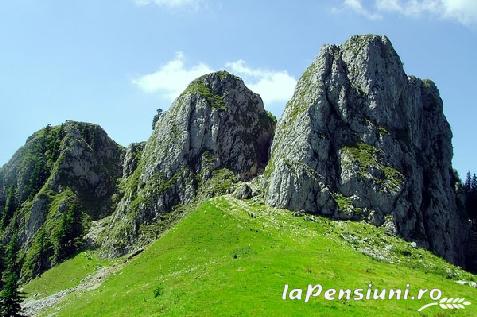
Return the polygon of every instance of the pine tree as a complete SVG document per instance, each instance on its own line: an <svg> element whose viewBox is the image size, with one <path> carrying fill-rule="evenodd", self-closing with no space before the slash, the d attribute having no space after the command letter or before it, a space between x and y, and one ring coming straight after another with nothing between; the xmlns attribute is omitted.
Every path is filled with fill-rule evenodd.
<svg viewBox="0 0 477 317"><path fill-rule="evenodd" d="M475 174L474 173L472 177L470 173L468 173L467 176L464 188L465 189L466 203L466 207L467 213L472 219L477 220L477 175Z"/></svg>
<svg viewBox="0 0 477 317"><path fill-rule="evenodd" d="M3 256L5 251L4 248L3 244L0 243L0 293L3 288L3 285L2 278L1 278L3 274L4 268L4 261Z"/></svg>
<svg viewBox="0 0 477 317"><path fill-rule="evenodd" d="M14 236L6 248L3 260L3 264L4 268L2 276L2 289L0 293L0 317L21 317L25 316L21 312L21 303L24 296L19 290L19 276L17 271L16 254L18 250L17 247L17 238Z"/></svg>
<svg viewBox="0 0 477 317"><path fill-rule="evenodd" d="M63 211L61 218L55 231L51 233L53 245L53 262L58 263L73 255L80 246L81 244L82 222L81 217L81 213L76 200L70 200L68 209Z"/></svg>
<svg viewBox="0 0 477 317"><path fill-rule="evenodd" d="M470 171L468 172L467 172L466 176L466 180L464 184L464 189L466 193L469 193L471 188L471 175Z"/></svg>
<svg viewBox="0 0 477 317"><path fill-rule="evenodd" d="M1 227L4 228L8 225L8 223L15 213L16 207L15 189L12 187L10 187L7 192L5 206L3 210L3 212L1 222Z"/></svg>
<svg viewBox="0 0 477 317"><path fill-rule="evenodd" d="M152 127L153 131L155 129L155 125L156 123L162 115L163 114L163 110L160 108L156 110L156 114L153 119L152 123Z"/></svg>

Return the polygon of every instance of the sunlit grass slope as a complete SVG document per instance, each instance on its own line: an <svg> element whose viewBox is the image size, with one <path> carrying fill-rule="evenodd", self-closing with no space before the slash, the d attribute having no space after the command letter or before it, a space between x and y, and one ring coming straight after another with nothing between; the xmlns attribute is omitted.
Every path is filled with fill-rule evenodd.
<svg viewBox="0 0 477 317"><path fill-rule="evenodd" d="M111 261L98 258L93 252L82 252L72 259L64 262L46 272L23 287L23 290L28 297L42 298L62 290L78 285L82 279L95 272L99 268L111 264Z"/></svg>
<svg viewBox="0 0 477 317"><path fill-rule="evenodd" d="M79 294L71 294L57 306L44 313L54 312L61 316L374 316L477 316L477 289L455 283L456 278L471 280L475 278L425 251L412 248L410 243L388 236L382 230L366 224L353 222L335 222L324 218L294 215L290 212L266 207L257 203L240 201L224 195L203 203L118 272L109 278L96 290ZM309 284L319 284L326 288L366 288L369 283L378 288L404 288L408 282L414 291L419 288L440 288L446 297L461 297L475 303L460 310L443 310L435 306L419 314L416 309L432 300L412 301L326 301L322 298L312 298L309 302L282 300L282 293L285 283L291 288L305 288ZM382 255L385 261L380 261L362 253ZM44 281L48 284L47 273L37 281L35 288Z"/></svg>

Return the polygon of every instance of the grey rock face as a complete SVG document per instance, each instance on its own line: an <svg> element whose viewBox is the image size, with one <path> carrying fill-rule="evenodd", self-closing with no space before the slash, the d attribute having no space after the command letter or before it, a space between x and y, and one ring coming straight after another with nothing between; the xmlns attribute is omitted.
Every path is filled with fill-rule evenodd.
<svg viewBox="0 0 477 317"><path fill-rule="evenodd" d="M100 218L111 212L109 202L112 195L117 191L116 185L117 181L121 176L121 164L123 161L124 152L123 148L113 141L99 125L67 121L64 127L65 133L65 137L62 143L60 158L58 161L58 166L57 173L54 173L51 185L55 190L60 191L65 187L71 187L79 196L81 200L93 203L96 210L91 216L95 219Z"/></svg>
<svg viewBox="0 0 477 317"><path fill-rule="evenodd" d="M211 163L214 167L225 167L238 173L241 178L250 178L265 166L268 160L268 152L274 130L274 123L264 110L261 98L249 90L239 78L224 72L218 72L198 78L178 97L167 113L159 118L153 136L146 146L147 157L146 172L143 178L145 182L157 171L161 171L168 178L183 165L186 164L196 171L207 161L206 153L210 153Z"/></svg>
<svg viewBox="0 0 477 317"><path fill-rule="evenodd" d="M457 180L452 169L452 133L444 115L438 90L433 82L406 75L399 57L386 37L369 35L353 37L341 46L330 45L323 47L319 55L304 73L298 83L293 97L287 105L283 116L278 125L272 148L271 160L265 172L266 182L266 202L271 205L325 215L340 219L364 219L376 225L385 225L387 229L432 250L452 262L463 265L465 258L464 252L469 226L466 216L457 206L455 187Z"/></svg>
<svg viewBox="0 0 477 317"><path fill-rule="evenodd" d="M158 117L153 134L145 145L140 162L125 184L124 196L113 216L112 228L116 228L117 233L108 243L109 252L113 254L127 252L123 249L131 247L130 239L138 235L141 225L151 223L175 205L188 203L201 193L201 188L216 186L219 191L235 180L247 180L262 172L268 161L271 142L275 127L275 121L264 109L260 96L249 90L240 79L224 71L203 76L193 81L188 87L174 102L168 111Z"/></svg>

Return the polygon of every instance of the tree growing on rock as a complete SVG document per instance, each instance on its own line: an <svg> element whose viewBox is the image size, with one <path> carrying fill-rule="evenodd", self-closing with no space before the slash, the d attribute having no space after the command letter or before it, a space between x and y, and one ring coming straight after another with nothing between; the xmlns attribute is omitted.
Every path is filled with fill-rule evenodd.
<svg viewBox="0 0 477 317"><path fill-rule="evenodd" d="M163 109L160 108L155 111L157 112L153 119L152 124L152 128L154 131L156 123L158 120L163 114Z"/></svg>

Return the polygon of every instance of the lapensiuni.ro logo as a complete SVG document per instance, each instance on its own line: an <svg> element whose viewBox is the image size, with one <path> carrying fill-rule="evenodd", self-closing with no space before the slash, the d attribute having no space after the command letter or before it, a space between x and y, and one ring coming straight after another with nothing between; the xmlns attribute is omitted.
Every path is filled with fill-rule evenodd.
<svg viewBox="0 0 477 317"><path fill-rule="evenodd" d="M331 288L324 290L323 286L319 284L313 285L309 285L305 288L290 288L287 283L283 288L282 300L297 300L307 303L314 298L318 298L321 296L326 300L330 301L339 300L353 301L384 300L415 300L426 301L426 303L417 310L422 311L435 306L445 310L465 309L466 306L472 303L464 298L443 297L443 292L439 289L419 289L415 292L411 290L411 287L408 283L404 289L384 289L375 288L372 284L368 284L366 288L346 289L341 289Z"/></svg>

